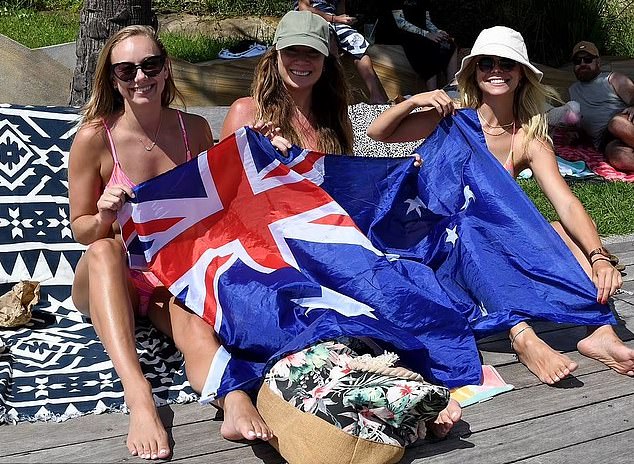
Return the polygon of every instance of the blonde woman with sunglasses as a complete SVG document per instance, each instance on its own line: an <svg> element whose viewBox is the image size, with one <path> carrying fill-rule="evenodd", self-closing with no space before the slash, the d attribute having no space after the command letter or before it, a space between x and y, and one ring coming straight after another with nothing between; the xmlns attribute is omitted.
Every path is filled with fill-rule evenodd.
<svg viewBox="0 0 634 464"><path fill-rule="evenodd" d="M127 444L131 454L147 459L165 459L171 455L167 434L156 409L150 385L144 377L137 357L134 332L135 317L147 317L160 330L172 338L185 359L188 379L194 390L202 392L212 359L219 345L211 327L176 301L150 271L129 270L116 215L135 185L171 169L214 145L212 134L206 119L168 107L179 94L175 86L167 53L154 30L145 26L129 26L114 34L106 43L99 56L91 98L83 109L84 119L71 147L69 165L69 194L72 230L76 240L90 246L77 265L72 295L75 306L91 319L122 383L126 404L131 414ZM218 402L225 408L225 421L220 429L223 436L230 439L268 439L271 434L245 392L233 391Z"/></svg>
<svg viewBox="0 0 634 464"><path fill-rule="evenodd" d="M460 91L460 106L476 109L487 148L511 176L515 177L525 168L531 169L541 189L553 205L561 220L553 225L597 287L597 302L605 304L622 284L621 274L613 266L590 217L560 175L548 131L544 108L547 99L558 98L554 90L541 83L542 73L529 62L523 37L518 32L506 27L497 26L480 32L469 56L464 58L456 77ZM375 139L388 142L405 142L426 138L432 133L442 118L451 116L457 106L444 91L439 90L416 95L381 114L368 128L368 135ZM509 335L512 347L521 361L544 383L553 384L566 377L577 368L577 364L565 355L554 350L538 337L527 322L522 322L511 328ZM602 362L621 374L634 376L634 350L623 344L609 324L590 328L587 337L578 342L578 349L582 354ZM420 112L411 113L415 108L423 108Z"/></svg>

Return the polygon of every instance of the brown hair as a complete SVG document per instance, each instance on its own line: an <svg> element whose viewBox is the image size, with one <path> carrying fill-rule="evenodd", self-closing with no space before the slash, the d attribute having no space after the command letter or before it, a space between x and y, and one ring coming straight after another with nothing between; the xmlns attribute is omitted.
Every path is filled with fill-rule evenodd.
<svg viewBox="0 0 634 464"><path fill-rule="evenodd" d="M128 38L138 36L144 36L153 41L160 51L161 55L167 57L167 52L154 29L150 26L132 25L121 29L109 38L100 52L96 67L91 95L90 99L82 109L84 117L84 123L90 124L109 116L123 109L123 98L113 85L111 69L111 54L114 47ZM168 75L165 81L165 86L161 96L161 105L167 107L177 98L183 102L182 96L176 87L173 79L170 60L168 58L165 64L168 70Z"/></svg>
<svg viewBox="0 0 634 464"><path fill-rule="evenodd" d="M351 153L353 144L352 125L348 115L348 106L349 90L339 58L332 55L325 58L323 72L313 89L311 107L317 126L318 150L327 153ZM278 52L272 47L262 57L255 71L255 76L252 87L252 94L256 108L256 120L270 121L281 128L283 136L294 144L303 145L303 134L294 127L296 106L278 71Z"/></svg>

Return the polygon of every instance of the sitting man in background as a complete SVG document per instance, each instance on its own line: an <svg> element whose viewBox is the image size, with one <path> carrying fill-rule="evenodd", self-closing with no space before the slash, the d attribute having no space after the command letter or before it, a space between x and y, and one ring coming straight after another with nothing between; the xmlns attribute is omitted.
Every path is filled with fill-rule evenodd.
<svg viewBox="0 0 634 464"><path fill-rule="evenodd" d="M294 10L307 10L322 17L330 23L331 30L337 41L331 40L331 44L336 43L345 52L351 55L357 71L363 80L369 91L369 104L380 104L387 103L388 99L386 92L375 71L370 57L366 54L369 44L362 34L350 26L356 22L356 18L345 14L345 0L296 0L294 4ZM337 50L331 48L331 52L336 54Z"/></svg>
<svg viewBox="0 0 634 464"><path fill-rule="evenodd" d="M582 41L574 46L572 56L573 70L578 81L569 87L570 99L579 102L582 118L582 128L591 137L596 149L603 153L607 162L619 171L634 172L634 83L626 75L616 72L601 72L601 63L598 49L592 42Z"/></svg>

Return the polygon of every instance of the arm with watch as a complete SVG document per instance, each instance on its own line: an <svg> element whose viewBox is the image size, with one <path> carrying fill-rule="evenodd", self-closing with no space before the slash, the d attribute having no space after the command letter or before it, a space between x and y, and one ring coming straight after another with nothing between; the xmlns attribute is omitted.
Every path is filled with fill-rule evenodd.
<svg viewBox="0 0 634 464"><path fill-rule="evenodd" d="M622 285L621 273L613 266L611 256L603 246L595 225L582 204L570 189L559 172L554 152L550 143L544 140L536 139L530 142L525 153L528 163L539 186L554 208L560 220L552 224L597 288L597 302L606 304L608 300Z"/></svg>

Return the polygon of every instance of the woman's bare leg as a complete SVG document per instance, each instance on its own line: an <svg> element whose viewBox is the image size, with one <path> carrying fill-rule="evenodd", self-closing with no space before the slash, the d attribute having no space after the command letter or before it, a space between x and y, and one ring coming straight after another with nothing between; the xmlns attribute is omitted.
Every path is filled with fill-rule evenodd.
<svg viewBox="0 0 634 464"><path fill-rule="evenodd" d="M96 331L110 358L123 386L126 404L130 412L130 421L127 444L131 454L147 459L160 459L169 457L170 451L167 434L155 406L150 385L145 378L141 369L136 351L134 314L132 301L137 299L136 294L130 294L127 268L122 245L114 239L102 239L92 244L78 264L73 285L73 301L77 308L85 314L90 316Z"/></svg>
<svg viewBox="0 0 634 464"><path fill-rule="evenodd" d="M214 333L213 328L198 316L190 311L181 304L163 288L153 296L149 314L150 319L157 328L172 338L177 348L182 352L185 359L185 366L188 379L194 390L200 393L203 389L213 358L220 347L220 343ZM257 439L268 440L274 435L257 411L253 403L247 394L241 391L233 391L217 402L224 411L224 421L221 427L221 433L224 438L232 440L247 439L252 440Z"/></svg>

